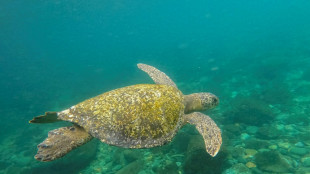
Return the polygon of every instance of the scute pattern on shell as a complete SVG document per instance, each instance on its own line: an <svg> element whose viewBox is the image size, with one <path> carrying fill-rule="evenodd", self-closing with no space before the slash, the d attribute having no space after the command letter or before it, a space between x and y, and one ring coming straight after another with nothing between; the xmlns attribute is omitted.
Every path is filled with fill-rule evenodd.
<svg viewBox="0 0 310 174"><path fill-rule="evenodd" d="M184 101L183 94L175 87L164 85L156 85L147 84L143 85L135 85L117 89L100 95L84 101L68 109L58 113L58 117L63 120L69 121L77 124L81 126L93 136L108 144L124 147L133 148L144 148L158 146L170 141L180 128L183 122L182 117L184 113Z"/></svg>

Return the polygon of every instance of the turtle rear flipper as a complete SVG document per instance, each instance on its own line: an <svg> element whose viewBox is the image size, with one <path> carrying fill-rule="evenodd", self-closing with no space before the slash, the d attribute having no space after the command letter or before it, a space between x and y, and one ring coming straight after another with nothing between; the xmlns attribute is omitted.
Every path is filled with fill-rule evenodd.
<svg viewBox="0 0 310 174"><path fill-rule="evenodd" d="M164 73L152 66L140 63L136 65L138 66L138 68L142 70L148 74L156 84L160 84L172 86L176 88L177 88L176 84Z"/></svg>
<svg viewBox="0 0 310 174"><path fill-rule="evenodd" d="M89 134L82 128L76 125L75 125L68 127L64 127L50 131L47 138L41 143L36 147L38 147L38 151L36 155L35 154L35 159L39 160L40 161L51 161L59 158L62 157L75 148L82 145L86 143L92 139L92 136Z"/></svg>
<svg viewBox="0 0 310 174"><path fill-rule="evenodd" d="M45 115L41 115L33 118L33 119L28 122L30 123L51 123L60 121L62 121L58 119L58 117L57 112L45 112Z"/></svg>
<svg viewBox="0 0 310 174"><path fill-rule="evenodd" d="M210 155L214 157L218 152L222 143L221 131L216 124L210 117L199 112L194 112L190 114L186 114L184 117L184 121L191 124L195 125L195 126L198 131L203 137L205 144L206 150Z"/></svg>

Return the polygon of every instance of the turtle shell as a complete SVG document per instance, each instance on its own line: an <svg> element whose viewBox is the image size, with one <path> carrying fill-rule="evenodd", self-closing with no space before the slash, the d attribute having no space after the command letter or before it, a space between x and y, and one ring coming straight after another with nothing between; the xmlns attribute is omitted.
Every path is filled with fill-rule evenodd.
<svg viewBox="0 0 310 174"><path fill-rule="evenodd" d="M68 109L58 113L58 117L63 120L69 121L77 124L83 127L93 136L108 144L113 145L130 148L144 148L158 146L170 141L182 125L182 116L184 113L184 101L183 94L176 88L168 85L148 84L140 84L117 89L104 93L100 95L84 101Z"/></svg>

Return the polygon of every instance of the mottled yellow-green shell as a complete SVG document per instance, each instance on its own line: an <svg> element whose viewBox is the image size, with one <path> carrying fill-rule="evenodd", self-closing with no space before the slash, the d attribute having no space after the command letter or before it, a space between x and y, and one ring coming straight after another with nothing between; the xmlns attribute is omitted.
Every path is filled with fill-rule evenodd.
<svg viewBox="0 0 310 174"><path fill-rule="evenodd" d="M134 85L110 91L82 102L68 109L58 113L58 117L63 120L69 121L77 124L81 126L93 136L108 144L124 147L135 148L141 148L158 146L170 141L182 125L182 116L184 113L184 101L183 94L175 87L166 85L150 84L144 84L140 85Z"/></svg>

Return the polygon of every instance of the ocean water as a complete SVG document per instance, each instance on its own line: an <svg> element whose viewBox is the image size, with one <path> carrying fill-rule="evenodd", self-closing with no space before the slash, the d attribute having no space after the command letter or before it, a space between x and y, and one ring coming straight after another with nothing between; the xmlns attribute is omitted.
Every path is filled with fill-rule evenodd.
<svg viewBox="0 0 310 174"><path fill-rule="evenodd" d="M130 0L95 0L91 1L53 0L1 0L0 5L0 168L0 173L16 174L56 173L60 174L77 173L86 174L90 173L147 174L155 173L164 174L207 174L292 173L305 174L310 172L310 5L310 1L269 0L251 1L241 0L231 1L199 0L195 1L185 0L156 1ZM180 130L171 143L163 146L147 149L128 149L107 145L96 139L74 150L63 158L50 162L41 162L34 159L37 150L36 146L46 138L48 131L71 124L66 122L59 122L51 124L29 124L28 120L47 111L61 111L84 100L110 90L135 84L154 83L146 74L137 68L136 63L144 63L154 66L167 74L184 94L199 92L211 92L219 97L220 103L216 108L203 112L211 117L222 130L223 143L217 156L212 158L205 150L203 139L193 126L187 125Z"/></svg>

